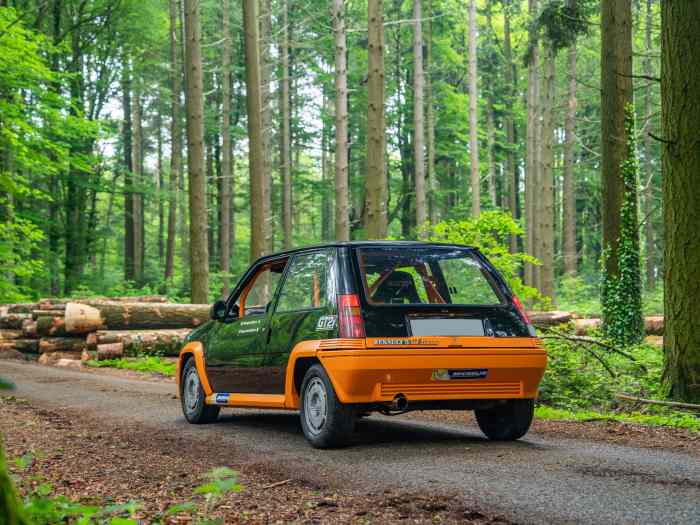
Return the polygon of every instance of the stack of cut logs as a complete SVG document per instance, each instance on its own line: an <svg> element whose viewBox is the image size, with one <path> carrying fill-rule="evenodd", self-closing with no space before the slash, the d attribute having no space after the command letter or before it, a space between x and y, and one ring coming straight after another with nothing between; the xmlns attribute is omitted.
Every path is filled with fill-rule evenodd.
<svg viewBox="0 0 700 525"><path fill-rule="evenodd" d="M41 363L52 364L62 360L110 359L124 356L147 354L170 356L177 355L187 334L194 328L209 318L209 305L167 303L167 298L160 296L108 298L92 298L83 300L43 299L36 303L15 304L0 306L0 358L38 359Z"/></svg>

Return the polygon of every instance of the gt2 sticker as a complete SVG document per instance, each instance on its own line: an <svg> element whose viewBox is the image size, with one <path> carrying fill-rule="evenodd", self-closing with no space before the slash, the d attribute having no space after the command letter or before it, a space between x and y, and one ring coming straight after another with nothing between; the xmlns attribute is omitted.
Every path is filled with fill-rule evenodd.
<svg viewBox="0 0 700 525"><path fill-rule="evenodd" d="M337 316L333 315L327 315L320 317L318 321L316 326L316 330L331 330L335 328L337 321Z"/></svg>

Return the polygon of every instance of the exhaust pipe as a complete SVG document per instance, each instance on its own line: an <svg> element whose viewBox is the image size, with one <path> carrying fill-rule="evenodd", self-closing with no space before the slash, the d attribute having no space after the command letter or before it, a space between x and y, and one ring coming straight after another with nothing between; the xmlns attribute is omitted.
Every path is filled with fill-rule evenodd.
<svg viewBox="0 0 700 525"><path fill-rule="evenodd" d="M393 399L390 405L390 409L398 411L405 411L408 407L408 402L406 398L403 394L397 394Z"/></svg>

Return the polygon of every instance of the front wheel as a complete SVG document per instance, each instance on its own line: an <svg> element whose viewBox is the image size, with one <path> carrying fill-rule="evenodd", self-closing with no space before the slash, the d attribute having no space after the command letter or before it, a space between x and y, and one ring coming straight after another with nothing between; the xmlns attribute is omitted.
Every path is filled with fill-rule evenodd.
<svg viewBox="0 0 700 525"><path fill-rule="evenodd" d="M510 441L519 439L527 433L533 419L534 413L534 399L513 399L489 409L483 410L475 410L475 414L477 422L481 430L490 440L499 441Z"/></svg>
<svg viewBox="0 0 700 525"><path fill-rule="evenodd" d="M355 420L355 415L353 410L339 401L328 376L323 367L318 364L309 368L304 377L301 390L300 416L302 429L307 440L316 448L333 448L347 445L353 431Z"/></svg>
<svg viewBox="0 0 700 525"><path fill-rule="evenodd" d="M203 424L215 421L218 417L220 406L206 406L204 393L194 359L189 359L186 363L182 374L180 395L183 414L188 422L192 424Z"/></svg>

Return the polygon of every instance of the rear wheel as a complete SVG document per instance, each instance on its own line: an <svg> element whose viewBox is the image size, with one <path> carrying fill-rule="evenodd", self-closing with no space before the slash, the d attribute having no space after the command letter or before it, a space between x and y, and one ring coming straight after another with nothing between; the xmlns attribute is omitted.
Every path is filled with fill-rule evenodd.
<svg viewBox="0 0 700 525"><path fill-rule="evenodd" d="M530 399L514 399L486 410L475 410L475 414L477 422L481 430L489 439L497 441L510 441L519 439L527 433L533 419L534 413L534 400Z"/></svg>
<svg viewBox="0 0 700 525"><path fill-rule="evenodd" d="M347 445L353 431L355 419L355 412L349 407L341 403L337 397L327 374L323 367L317 364L309 368L304 377L301 389L300 415L302 430L307 440L316 448L332 448Z"/></svg>
<svg viewBox="0 0 700 525"><path fill-rule="evenodd" d="M204 393L194 359L189 359L186 363L182 374L180 398L183 413L187 421L192 424L203 424L212 422L216 420L221 407L206 405Z"/></svg>

